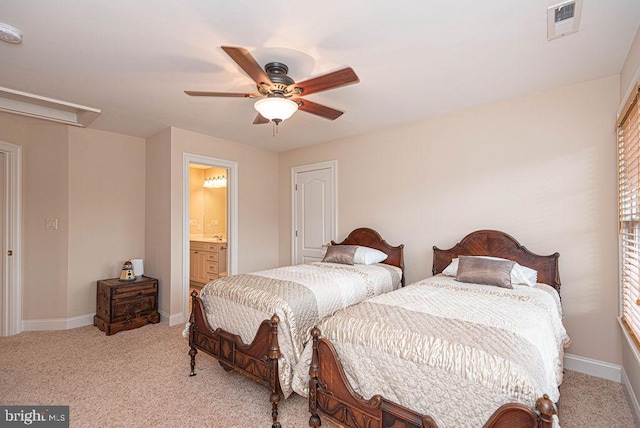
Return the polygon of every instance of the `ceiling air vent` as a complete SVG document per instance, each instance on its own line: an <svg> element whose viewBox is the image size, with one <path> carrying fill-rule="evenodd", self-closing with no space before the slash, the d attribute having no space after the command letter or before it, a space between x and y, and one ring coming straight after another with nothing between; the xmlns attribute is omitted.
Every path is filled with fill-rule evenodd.
<svg viewBox="0 0 640 428"><path fill-rule="evenodd" d="M548 8L547 16L548 20L548 40L552 40L564 36L577 32L578 30L580 20L582 5L582 0L571 0Z"/></svg>

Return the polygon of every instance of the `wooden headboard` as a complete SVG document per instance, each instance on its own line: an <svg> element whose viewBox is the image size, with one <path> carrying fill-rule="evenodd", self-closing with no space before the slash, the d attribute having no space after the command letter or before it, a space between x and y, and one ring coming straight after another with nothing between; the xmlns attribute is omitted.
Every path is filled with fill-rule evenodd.
<svg viewBox="0 0 640 428"><path fill-rule="evenodd" d="M331 245L358 245L373 248L383 252L389 256L382 263L398 267L402 270L401 285L405 286L404 264L403 251L404 245L394 246L389 245L381 236L379 233L372 229L368 228L359 228L352 231L345 240L339 243L331 240Z"/></svg>
<svg viewBox="0 0 640 428"><path fill-rule="evenodd" d="M453 247L446 250L442 250L434 246L433 267L432 271L433 275L440 273L450 264L452 259L460 255L471 256L489 256L509 259L539 272L537 278L538 282L553 286L559 294L561 285L558 264L559 252L546 256L537 255L528 250L512 237L504 232L492 230L479 230L469 234Z"/></svg>

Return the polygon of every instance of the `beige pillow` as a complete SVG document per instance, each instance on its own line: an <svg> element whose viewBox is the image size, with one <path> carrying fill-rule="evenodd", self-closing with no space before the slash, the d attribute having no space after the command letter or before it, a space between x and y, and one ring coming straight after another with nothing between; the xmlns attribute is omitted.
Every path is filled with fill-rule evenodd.
<svg viewBox="0 0 640 428"><path fill-rule="evenodd" d="M336 263L352 265L354 264L354 256L358 246L352 245L332 245L327 248L326 254L321 262Z"/></svg>
<svg viewBox="0 0 640 428"><path fill-rule="evenodd" d="M465 256L460 256L459 259L456 280L462 282L489 285L512 289L511 276L511 272L515 262L508 260L499 260Z"/></svg>

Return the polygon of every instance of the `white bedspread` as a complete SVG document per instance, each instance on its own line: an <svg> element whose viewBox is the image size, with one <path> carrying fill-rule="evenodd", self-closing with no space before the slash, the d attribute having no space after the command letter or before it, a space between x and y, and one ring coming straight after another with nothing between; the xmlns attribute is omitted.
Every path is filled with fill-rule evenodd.
<svg viewBox="0 0 640 428"><path fill-rule="evenodd" d="M339 310L399 287L402 273L399 268L383 264L367 265L348 265L318 262L266 270L242 275L235 275L218 279L207 284L200 293L206 312L208 321L213 328L220 328L239 335L246 344L252 341L261 322L275 314L279 317L278 339L281 350L279 366L281 388L286 398L292 393L291 385L293 369L310 337L309 332L321 319ZM188 323L184 333L188 338Z"/></svg>
<svg viewBox="0 0 640 428"><path fill-rule="evenodd" d="M559 386L562 380L564 348L571 343L563 325L560 301L556 291L550 286L539 284L534 287L514 285L513 290L496 287L456 282L453 278L440 275L421 281L394 292L382 295L337 313L319 324L320 333L334 344L353 388L365 398L380 394L393 401L433 417L438 425L444 427L480 427L500 405L510 402L520 402L533 407L536 399L546 393L555 403L559 398ZM293 387L299 394L307 396L311 345L308 345L295 368Z"/></svg>

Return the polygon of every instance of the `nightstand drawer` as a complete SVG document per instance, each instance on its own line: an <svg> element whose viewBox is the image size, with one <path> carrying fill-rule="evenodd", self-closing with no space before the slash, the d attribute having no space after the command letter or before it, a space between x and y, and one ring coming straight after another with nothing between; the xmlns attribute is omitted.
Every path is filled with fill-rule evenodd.
<svg viewBox="0 0 640 428"><path fill-rule="evenodd" d="M139 296L123 299L119 299L113 302L112 322L118 322L126 320L131 320L146 315L155 310L156 306L156 297L153 293L149 295Z"/></svg>
<svg viewBox="0 0 640 428"><path fill-rule="evenodd" d="M136 285L127 285L123 281L123 286L112 288L112 299L118 299L125 298L147 294L153 294L157 292L156 283L151 283Z"/></svg>

